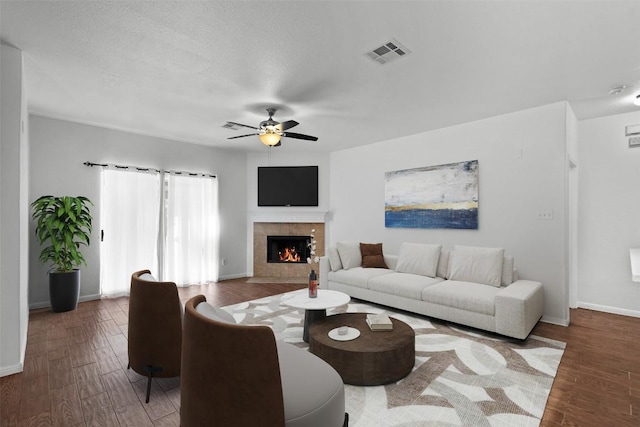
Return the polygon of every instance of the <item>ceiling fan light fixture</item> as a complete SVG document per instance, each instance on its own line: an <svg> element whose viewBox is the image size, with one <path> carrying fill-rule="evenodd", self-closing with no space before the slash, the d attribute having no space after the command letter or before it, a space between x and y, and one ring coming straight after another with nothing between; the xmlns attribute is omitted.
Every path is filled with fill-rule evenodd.
<svg viewBox="0 0 640 427"><path fill-rule="evenodd" d="M634 104L638 106L640 106L640 95L637 95L634 101Z"/></svg>
<svg viewBox="0 0 640 427"><path fill-rule="evenodd" d="M262 129L259 135L259 138L264 145L269 146L274 146L278 144L281 138L281 134L276 131L272 129L264 129L264 133Z"/></svg>
<svg viewBox="0 0 640 427"><path fill-rule="evenodd" d="M282 123L275 121L272 117L276 110L275 108L267 108L266 110L269 115L268 119L263 121L256 127L234 122L229 122L223 127L232 129L236 126L249 128L258 131L253 133L229 137L228 139L233 139L253 136L257 135L262 143L269 147L281 145L281 138L285 136L289 138L311 141L318 141L317 137L298 133L288 132L288 130L300 124L294 120L288 120Z"/></svg>

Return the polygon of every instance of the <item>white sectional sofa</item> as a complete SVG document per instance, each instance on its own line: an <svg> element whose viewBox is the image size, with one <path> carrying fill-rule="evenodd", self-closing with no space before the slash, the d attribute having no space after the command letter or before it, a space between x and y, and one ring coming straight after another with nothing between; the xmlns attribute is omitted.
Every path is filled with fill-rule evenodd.
<svg viewBox="0 0 640 427"><path fill-rule="evenodd" d="M336 246L329 248L326 256L320 258L320 286L325 289L331 289L344 292L355 298L473 327L519 339L525 339L542 316L544 299L542 284L536 281L518 279L513 257L504 255L504 249L463 246L455 246L452 251L442 250L442 246L404 242L398 255L382 255L382 244L362 244L358 242L338 242Z"/></svg>

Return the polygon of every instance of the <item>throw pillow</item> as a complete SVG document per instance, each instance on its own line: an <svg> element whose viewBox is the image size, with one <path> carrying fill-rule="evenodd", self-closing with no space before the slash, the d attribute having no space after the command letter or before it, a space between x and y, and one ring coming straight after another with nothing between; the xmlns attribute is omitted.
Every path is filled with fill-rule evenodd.
<svg viewBox="0 0 640 427"><path fill-rule="evenodd" d="M141 280L150 281L157 281L155 277L149 273L145 273L139 276L140 281Z"/></svg>
<svg viewBox="0 0 640 427"><path fill-rule="evenodd" d="M337 271L343 268L339 254L337 248L333 247L330 247L329 250L328 254L331 271Z"/></svg>
<svg viewBox="0 0 640 427"><path fill-rule="evenodd" d="M370 244L364 243L360 243L360 248L362 259L362 268L388 268L384 260L382 248L382 243Z"/></svg>
<svg viewBox="0 0 640 427"><path fill-rule="evenodd" d="M490 248L463 246L455 246L455 250L451 252L449 262L450 272L449 279L454 280L478 283L499 287L502 282L504 248Z"/></svg>
<svg viewBox="0 0 640 427"><path fill-rule="evenodd" d="M220 322L226 323L235 324L236 322L232 314L218 307L215 307L204 301L195 306L196 311L205 316L213 320Z"/></svg>
<svg viewBox="0 0 640 427"><path fill-rule="evenodd" d="M338 242L336 246L339 254L342 265L345 270L361 266L362 259L359 244L359 242Z"/></svg>
<svg viewBox="0 0 640 427"><path fill-rule="evenodd" d="M441 245L410 243L403 243L399 252L396 272L415 274L430 277L435 277L437 273L437 268L441 250Z"/></svg>

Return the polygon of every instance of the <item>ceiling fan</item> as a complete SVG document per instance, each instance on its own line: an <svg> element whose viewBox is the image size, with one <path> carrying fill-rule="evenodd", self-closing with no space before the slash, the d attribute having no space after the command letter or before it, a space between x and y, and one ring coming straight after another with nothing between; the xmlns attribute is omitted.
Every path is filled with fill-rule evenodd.
<svg viewBox="0 0 640 427"><path fill-rule="evenodd" d="M281 123L273 120L272 116L278 111L274 108L267 108L266 110L269 116L267 120L260 122L258 127L243 124L235 122L226 122L230 125L240 126L257 130L256 133L242 135L230 137L227 139L233 139L256 135L258 136L262 143L270 147L275 146L281 146L281 137L285 137L310 141L317 141L318 137L285 131L298 125L299 123L293 120L289 120Z"/></svg>

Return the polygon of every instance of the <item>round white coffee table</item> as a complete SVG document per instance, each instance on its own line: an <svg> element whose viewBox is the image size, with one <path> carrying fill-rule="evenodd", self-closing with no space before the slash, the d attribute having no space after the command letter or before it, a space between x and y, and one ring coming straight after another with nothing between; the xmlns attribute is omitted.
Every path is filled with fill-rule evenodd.
<svg viewBox="0 0 640 427"><path fill-rule="evenodd" d="M309 298L307 289L303 289L298 291L292 292L285 295L281 298L281 303L288 306L305 310L305 315L303 333L303 338L304 342L308 342L308 337L309 325L315 321L326 317L326 309L333 308L346 304L350 301L350 296L342 292L332 290L318 289L318 296L315 298Z"/></svg>

